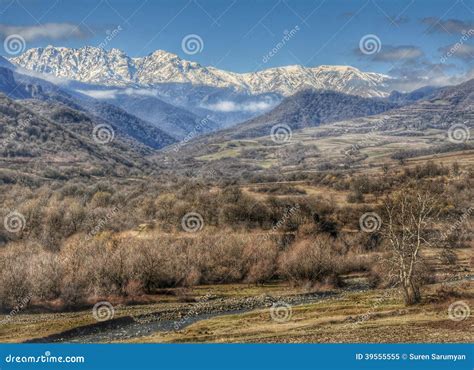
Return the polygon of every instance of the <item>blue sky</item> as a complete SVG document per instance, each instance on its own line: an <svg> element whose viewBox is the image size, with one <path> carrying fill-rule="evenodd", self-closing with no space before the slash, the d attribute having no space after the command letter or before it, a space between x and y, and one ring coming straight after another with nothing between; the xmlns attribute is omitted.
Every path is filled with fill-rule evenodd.
<svg viewBox="0 0 474 370"><path fill-rule="evenodd" d="M163 49L177 54L186 59L232 71L243 72L284 65L299 64L310 66L326 64L352 65L363 70L387 73L402 76L407 79L418 78L424 74L453 75L466 73L473 69L474 35L465 33L474 27L474 0L398 0L343 1L339 0L274 0L169 0L165 1L149 0L85 0L77 1L55 0L0 0L0 37L2 41L12 33L24 36L27 48L49 45L75 47L103 44L108 34L114 30L121 29L106 45L106 49L119 48L131 56L143 56L157 49ZM198 35L203 41L202 51L192 55L186 54L182 47L182 39L190 34ZM381 41L377 53L362 54L359 43L362 37L373 34ZM273 56L265 58L284 38L285 33L296 29L298 29ZM457 43L456 53L449 53L450 48ZM8 56L3 47L0 54Z"/></svg>

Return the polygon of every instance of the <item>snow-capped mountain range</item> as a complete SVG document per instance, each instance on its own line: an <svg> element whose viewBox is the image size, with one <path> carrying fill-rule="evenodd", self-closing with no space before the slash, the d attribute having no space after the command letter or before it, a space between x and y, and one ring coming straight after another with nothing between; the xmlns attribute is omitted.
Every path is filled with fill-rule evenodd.
<svg viewBox="0 0 474 370"><path fill-rule="evenodd" d="M304 89L311 88L331 90L367 97L384 97L390 93L390 77L379 73L363 72L351 66L328 66L306 67L298 65L273 68L247 73L236 73L203 66L198 63L181 59L179 56L162 50L158 50L145 57L133 58L118 49L105 50L100 48L87 46L79 49L49 46L45 48L31 48L18 57L8 59L13 63L26 69L59 77L91 84L114 87L126 87L147 88L166 83L183 83L230 89L251 95L269 93L276 93L287 96Z"/></svg>

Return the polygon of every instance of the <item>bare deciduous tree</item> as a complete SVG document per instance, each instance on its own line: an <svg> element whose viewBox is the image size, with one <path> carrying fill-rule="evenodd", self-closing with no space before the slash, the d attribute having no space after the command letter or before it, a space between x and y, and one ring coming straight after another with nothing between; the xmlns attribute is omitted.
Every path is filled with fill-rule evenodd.
<svg viewBox="0 0 474 370"><path fill-rule="evenodd" d="M384 225L382 233L390 253L389 265L403 291L406 304L410 305L418 303L421 299L420 289L423 283L423 272L425 264L421 249L431 246L437 246L437 236L433 231L433 224L438 219L440 207L438 199L426 192L418 191L402 190L386 198L384 205Z"/></svg>

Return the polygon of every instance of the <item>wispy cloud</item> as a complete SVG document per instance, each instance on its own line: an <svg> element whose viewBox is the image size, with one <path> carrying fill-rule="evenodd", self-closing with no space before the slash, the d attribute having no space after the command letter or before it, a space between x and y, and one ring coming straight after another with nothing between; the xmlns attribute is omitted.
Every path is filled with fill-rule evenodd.
<svg viewBox="0 0 474 370"><path fill-rule="evenodd" d="M472 45L460 43L457 43L449 45L439 48L439 51L446 55L447 55L466 61L470 61L474 60L474 46Z"/></svg>
<svg viewBox="0 0 474 370"><path fill-rule="evenodd" d="M342 18L348 19L353 17L357 14L356 13L355 11L345 11L347 12L343 12L338 15Z"/></svg>
<svg viewBox="0 0 474 370"><path fill-rule="evenodd" d="M398 15L400 16L393 16L392 19L395 23L400 24L404 24L409 23L410 19L409 17L402 15Z"/></svg>
<svg viewBox="0 0 474 370"><path fill-rule="evenodd" d="M21 26L17 26L2 24L0 24L0 34L3 38L13 34L19 35L24 38L25 41L32 41L40 39L45 39L60 40L76 38L86 38L91 36L89 32L77 25L69 23L46 23L41 25Z"/></svg>
<svg viewBox="0 0 474 370"><path fill-rule="evenodd" d="M453 73L459 71L456 65L444 63L434 63L424 58L410 60L395 66L389 71L389 75L393 77L390 85L395 89L401 91L409 91L429 85L434 86L442 86L458 84L472 78L474 68L467 72Z"/></svg>
<svg viewBox="0 0 474 370"><path fill-rule="evenodd" d="M417 59L425 55L419 47L412 45L401 45L397 46L389 45L382 45L380 51L372 55L368 55L359 48L354 49L354 54L361 56L365 58L369 57L372 61L379 62L389 62L394 63L394 62L410 60Z"/></svg>
<svg viewBox="0 0 474 370"><path fill-rule="evenodd" d="M467 32L472 29L474 29L474 21L465 21L458 19L454 19L442 20L436 17L426 17L421 20L421 24L422 23L429 26L426 30L427 33L458 33Z"/></svg>
<svg viewBox="0 0 474 370"><path fill-rule="evenodd" d="M399 26L403 24L406 24L410 22L410 18L406 16L402 15L398 15L388 16L388 14L385 18L386 20L390 25Z"/></svg>
<svg viewBox="0 0 474 370"><path fill-rule="evenodd" d="M394 62L404 60L409 60L416 59L423 56L424 54L422 50L419 47L411 45L399 45L401 46L384 45L379 53L374 55L374 61L387 62Z"/></svg>
<svg viewBox="0 0 474 370"><path fill-rule="evenodd" d="M456 85L474 78L474 69L473 69L461 74L451 75L443 73L439 70L433 70L429 75L421 76L417 76L394 78L391 84L392 88L399 91L410 91L427 86L435 86L439 87L452 85Z"/></svg>

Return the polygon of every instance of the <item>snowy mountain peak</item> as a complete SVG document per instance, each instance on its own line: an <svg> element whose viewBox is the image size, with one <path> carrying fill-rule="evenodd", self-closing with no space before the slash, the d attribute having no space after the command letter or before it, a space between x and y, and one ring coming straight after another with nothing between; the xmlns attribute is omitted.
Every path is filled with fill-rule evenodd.
<svg viewBox="0 0 474 370"><path fill-rule="evenodd" d="M21 55L9 60L24 68L37 72L51 74L55 76L83 82L111 86L129 86L152 87L157 84L166 83L188 83L223 88L229 88L250 94L257 94L270 92L290 95L302 89L311 88L333 90L351 94L370 97L388 95L390 78L383 74L363 72L351 66L328 66L306 67L298 65L271 68L249 73L234 73L211 67L204 67L198 63L181 59L178 55L162 50L157 50L144 57L131 58L119 49L106 50L88 45L79 49L49 46L45 48L34 48L26 51Z"/></svg>
<svg viewBox="0 0 474 370"><path fill-rule="evenodd" d="M164 50L158 49L148 55L150 56L161 59L180 59L178 55L168 52Z"/></svg>

